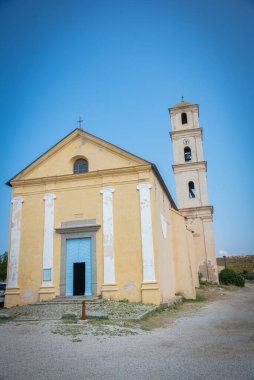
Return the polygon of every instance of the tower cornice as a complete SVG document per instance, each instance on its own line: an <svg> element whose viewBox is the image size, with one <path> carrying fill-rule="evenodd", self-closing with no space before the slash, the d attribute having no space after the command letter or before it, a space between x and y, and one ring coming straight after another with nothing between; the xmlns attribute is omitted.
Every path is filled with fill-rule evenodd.
<svg viewBox="0 0 254 380"><path fill-rule="evenodd" d="M194 104L186 102L180 102L173 107L168 109L170 115L174 115L185 110L190 110L188 111L195 110L199 112L199 106L198 104Z"/></svg>
<svg viewBox="0 0 254 380"><path fill-rule="evenodd" d="M172 166L174 173L177 173L189 171L207 171L207 161L201 161L197 162L192 162L177 164L172 165Z"/></svg>
<svg viewBox="0 0 254 380"><path fill-rule="evenodd" d="M201 140L203 136L203 129L201 128L193 128L191 129L187 129L175 131L172 131L169 133L171 138L171 141L177 140L179 138L192 137L197 136L197 137L201 136Z"/></svg>
<svg viewBox="0 0 254 380"><path fill-rule="evenodd" d="M209 205L204 206L192 207L187 208L183 208L179 209L180 213L186 217L188 219L197 218L208 219L212 219L213 213L213 206Z"/></svg>

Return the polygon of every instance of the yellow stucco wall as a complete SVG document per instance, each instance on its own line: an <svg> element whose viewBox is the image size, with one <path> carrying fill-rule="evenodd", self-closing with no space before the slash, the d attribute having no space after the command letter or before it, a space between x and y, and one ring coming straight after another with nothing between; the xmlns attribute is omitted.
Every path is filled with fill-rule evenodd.
<svg viewBox="0 0 254 380"><path fill-rule="evenodd" d="M77 220L95 219L97 224L101 226L96 233L97 290L97 294L102 294L104 298L125 299L132 301L158 304L174 296L176 291L183 292L187 298L193 298L195 293L187 240L184 217L170 209L170 202L148 163L119 149L111 152L111 147L82 135L76 133L73 140L69 138L52 151L21 173L12 181L13 189L12 196L22 196L24 200L22 207L18 289L7 289L5 305L9 307L18 304L33 303L42 298L50 298L60 294L61 236L55 230L53 248L53 286L47 294L41 294L43 258L44 220L44 197L46 193L55 193L54 208L54 228L60 228L62 222ZM139 191L136 186L141 182L151 183L151 206L154 249L155 282L143 284L142 250ZM103 285L103 234L102 195L99 190L108 186L114 188L113 199L114 244L116 284L112 287ZM84 174L71 174L75 157L84 155L89 161L89 172ZM163 234L161 216L163 216L166 226L166 239Z"/></svg>
<svg viewBox="0 0 254 380"><path fill-rule="evenodd" d="M140 224L139 194L137 190L139 179L138 174L132 175L127 174L123 183L123 176L111 178L110 184L115 190L113 195L115 264L116 280L118 291L109 295L115 299L126 298L132 301L141 301L142 264L141 249ZM44 186L37 185L33 187L29 186L28 192L24 186L22 193L14 190L13 195L22 195L24 199L22 210L21 235L19 266L20 303L25 303L39 301L38 293L41 285L42 272L43 239L44 217L44 203L43 198L45 194ZM96 223L102 226L102 196L100 190L106 183L102 183L101 178L80 181L75 184L75 177L73 183L69 180L68 187L63 188L60 182L51 187L50 191L54 193L56 197L54 204L54 228L60 227L62 222L66 221L84 219L96 219ZM54 252L53 275L56 295L59 295L61 248L61 236L54 232ZM100 295L103 282L103 258L102 227L96 233L97 277L98 289Z"/></svg>
<svg viewBox="0 0 254 380"><path fill-rule="evenodd" d="M171 207L170 203L165 192L154 174L152 174L151 179L152 189L151 193L154 228L155 254L157 261L157 276L160 289L161 302L167 301L167 300L175 295L175 277L174 273L173 250L173 245L172 238L170 234L170 224L168 214Z"/></svg>
<svg viewBox="0 0 254 380"><path fill-rule="evenodd" d="M192 260L190 259L191 251L191 247L188 240L192 238L187 235L192 233L186 229L186 222L182 215L174 210L169 211L170 216L171 232L173 240L174 258L175 280L175 285L176 293L180 293L184 295L185 298L192 299L196 297L195 285L196 281L193 277L193 273L196 273L192 266Z"/></svg>

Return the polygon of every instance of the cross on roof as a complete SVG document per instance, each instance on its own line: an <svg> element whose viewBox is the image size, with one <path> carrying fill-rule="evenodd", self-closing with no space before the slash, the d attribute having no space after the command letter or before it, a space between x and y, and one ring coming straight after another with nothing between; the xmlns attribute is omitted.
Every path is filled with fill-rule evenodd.
<svg viewBox="0 0 254 380"><path fill-rule="evenodd" d="M82 124L84 121L80 116L79 119L77 121L78 125L79 123L79 128L82 129Z"/></svg>

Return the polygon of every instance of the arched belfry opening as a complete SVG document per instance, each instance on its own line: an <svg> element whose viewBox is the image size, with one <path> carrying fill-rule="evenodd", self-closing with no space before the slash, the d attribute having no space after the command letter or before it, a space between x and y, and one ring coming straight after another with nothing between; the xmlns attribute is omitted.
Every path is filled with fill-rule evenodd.
<svg viewBox="0 0 254 380"><path fill-rule="evenodd" d="M187 122L187 115L185 112L181 114L181 118L182 124L187 124L188 120Z"/></svg>
<svg viewBox="0 0 254 380"><path fill-rule="evenodd" d="M189 193L189 198L194 198L196 197L195 192L195 186L193 181L191 181L188 183Z"/></svg>
<svg viewBox="0 0 254 380"><path fill-rule="evenodd" d="M185 162L190 162L192 161L192 157L191 148L187 146L184 148L184 156Z"/></svg>
<svg viewBox="0 0 254 380"><path fill-rule="evenodd" d="M73 169L73 173L75 174L84 173L88 172L88 161L85 159L78 159L74 162Z"/></svg>

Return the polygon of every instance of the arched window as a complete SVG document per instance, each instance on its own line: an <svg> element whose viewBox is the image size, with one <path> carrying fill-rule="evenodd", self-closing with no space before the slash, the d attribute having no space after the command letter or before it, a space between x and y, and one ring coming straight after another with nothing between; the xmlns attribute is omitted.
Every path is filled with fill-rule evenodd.
<svg viewBox="0 0 254 380"><path fill-rule="evenodd" d="M189 190L189 198L195 198L195 189L194 182L190 181L188 184Z"/></svg>
<svg viewBox="0 0 254 380"><path fill-rule="evenodd" d="M191 162L192 160L192 156L190 147L186 146L184 149L184 154L185 162Z"/></svg>
<svg viewBox="0 0 254 380"><path fill-rule="evenodd" d="M187 114L186 113L182 113L181 116L182 124L187 124Z"/></svg>
<svg viewBox="0 0 254 380"><path fill-rule="evenodd" d="M77 159L74 163L73 169L73 173L76 174L80 173L84 173L88 172L88 161L84 159Z"/></svg>

